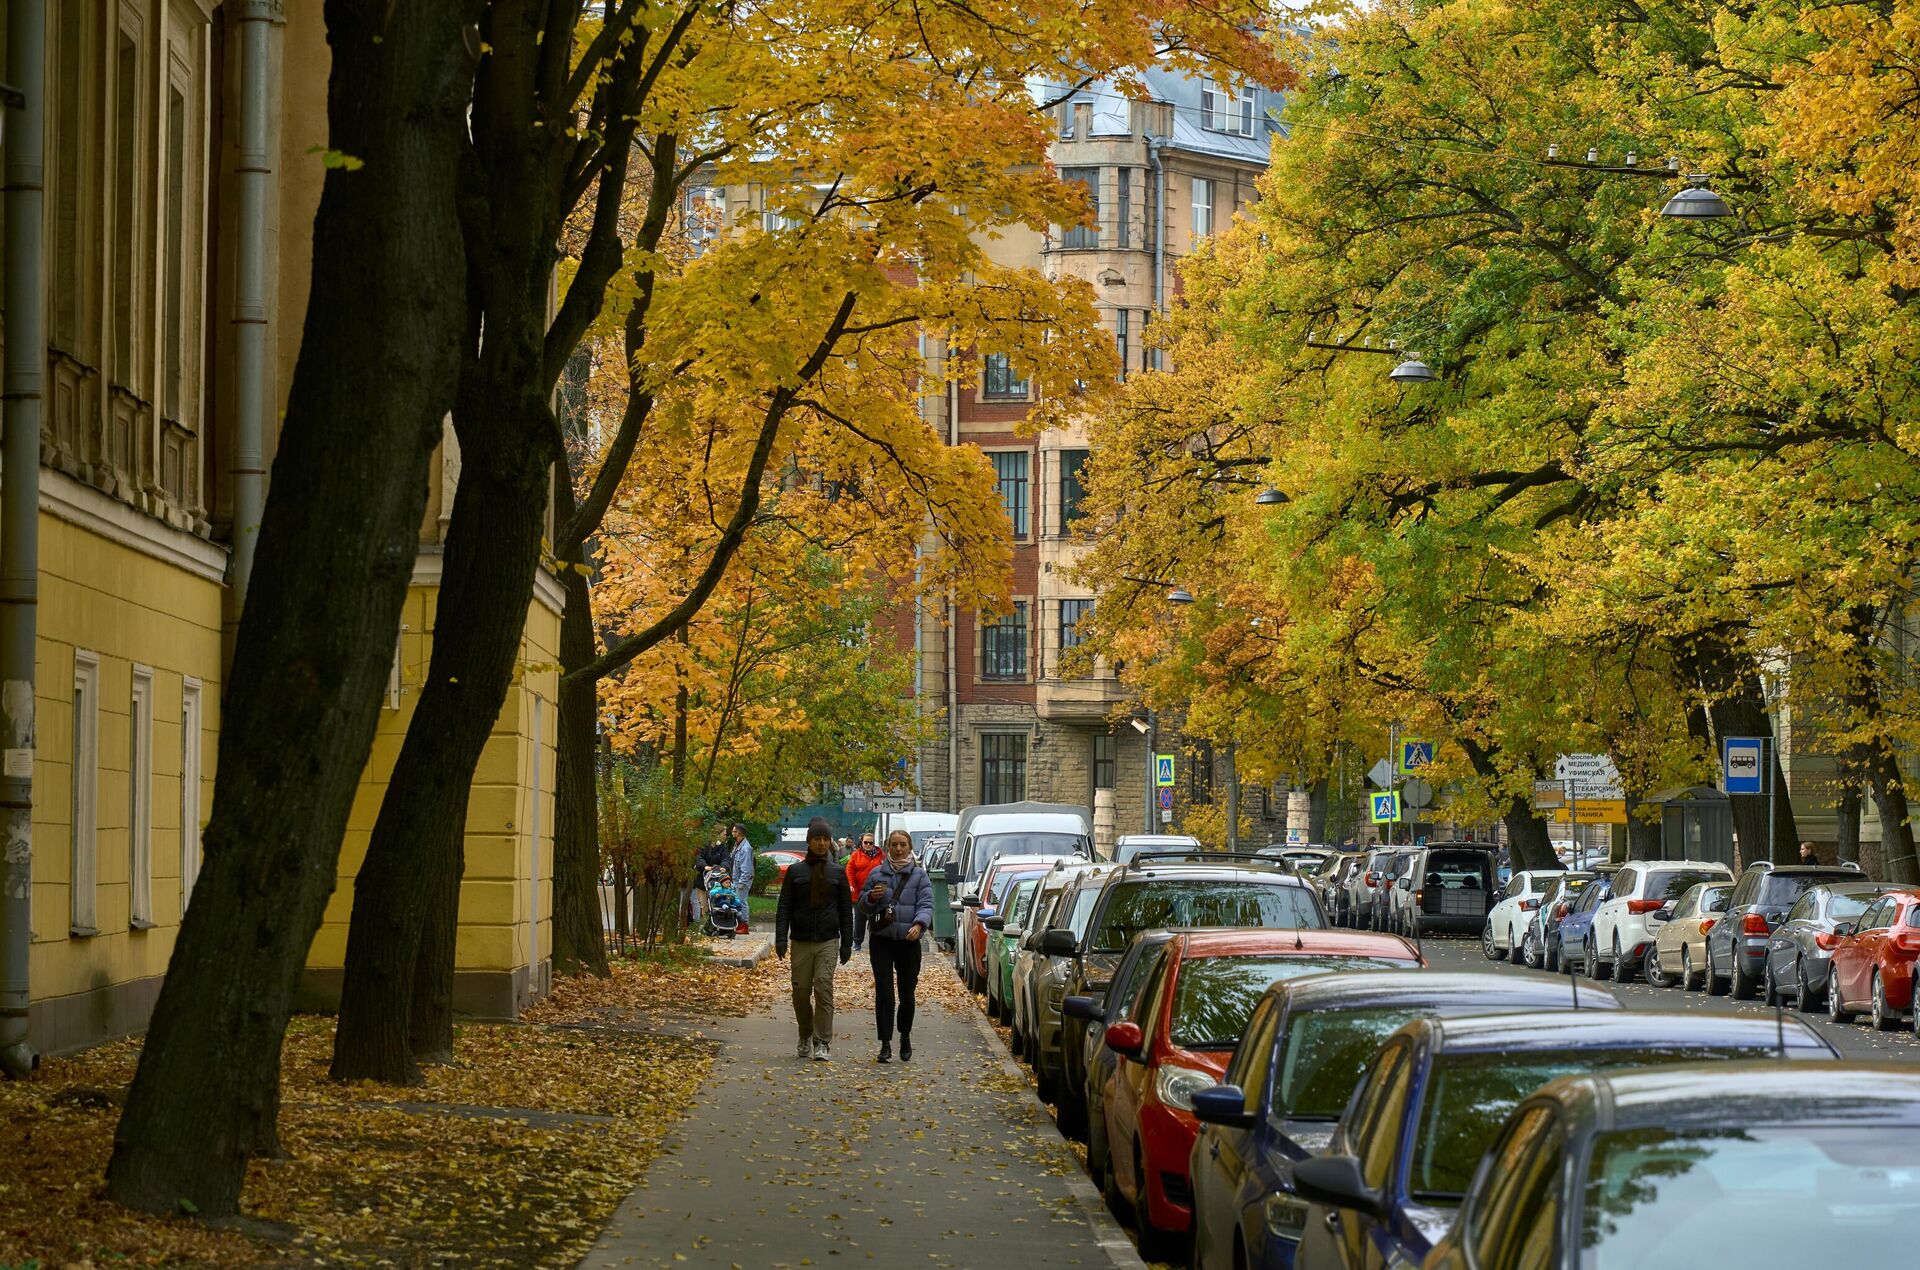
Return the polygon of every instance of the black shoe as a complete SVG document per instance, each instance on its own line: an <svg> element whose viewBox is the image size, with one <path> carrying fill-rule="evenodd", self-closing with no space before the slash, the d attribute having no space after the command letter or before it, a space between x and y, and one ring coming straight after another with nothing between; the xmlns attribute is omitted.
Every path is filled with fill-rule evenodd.
<svg viewBox="0 0 1920 1270"><path fill-rule="evenodd" d="M912 1057L912 1045L908 1034L902 1032L900 1040L900 1054L902 1062L910 1062ZM883 1056L886 1049L883 1048Z"/></svg>
<svg viewBox="0 0 1920 1270"><path fill-rule="evenodd" d="M891 1042L882 1040L876 1061L883 1064L891 1061L892 1055L892 1051Z"/></svg>

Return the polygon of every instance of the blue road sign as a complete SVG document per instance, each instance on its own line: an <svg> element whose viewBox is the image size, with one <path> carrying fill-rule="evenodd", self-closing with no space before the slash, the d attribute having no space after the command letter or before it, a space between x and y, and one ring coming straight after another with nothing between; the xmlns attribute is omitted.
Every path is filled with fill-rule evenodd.
<svg viewBox="0 0 1920 1270"><path fill-rule="evenodd" d="M1175 783L1175 755L1169 754L1155 754L1155 785L1164 788L1172 787Z"/></svg>
<svg viewBox="0 0 1920 1270"><path fill-rule="evenodd" d="M1174 790L1170 787L1162 787L1159 791L1159 805L1162 810L1172 810L1174 803Z"/></svg>
<svg viewBox="0 0 1920 1270"><path fill-rule="evenodd" d="M1395 823L1401 819L1400 797L1397 791L1370 794L1371 816L1373 823Z"/></svg>
<svg viewBox="0 0 1920 1270"><path fill-rule="evenodd" d="M1411 774L1431 765L1434 759L1434 745L1432 741L1419 739L1408 739L1401 742L1398 758L1398 772L1402 775Z"/></svg>
<svg viewBox="0 0 1920 1270"><path fill-rule="evenodd" d="M1725 737L1723 741L1723 790L1730 795L1761 795L1766 793L1766 738L1750 737Z"/></svg>

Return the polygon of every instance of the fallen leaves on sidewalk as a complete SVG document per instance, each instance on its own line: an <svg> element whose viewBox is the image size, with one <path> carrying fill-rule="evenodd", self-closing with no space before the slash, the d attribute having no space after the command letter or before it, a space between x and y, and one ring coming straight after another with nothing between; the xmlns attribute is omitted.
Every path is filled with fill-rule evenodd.
<svg viewBox="0 0 1920 1270"><path fill-rule="evenodd" d="M100 1186L119 1106L139 1053L139 1040L119 1041L71 1058L47 1061L31 1081L0 1083L0 1265L97 1266L110 1262L132 1265L572 1266L638 1179L708 1073L714 1049L699 1037L658 1034L633 1024L664 1009L684 1017L743 1013L773 990L766 966L741 971L688 960L669 966L621 966L609 980L566 980L520 1024L462 1026L453 1063L428 1069L424 1086L337 1085L326 1078L334 1020L296 1017L283 1052L281 1135L286 1158L253 1164L244 1191L246 1222L218 1231L184 1217L164 1220L135 1214L105 1201Z"/></svg>

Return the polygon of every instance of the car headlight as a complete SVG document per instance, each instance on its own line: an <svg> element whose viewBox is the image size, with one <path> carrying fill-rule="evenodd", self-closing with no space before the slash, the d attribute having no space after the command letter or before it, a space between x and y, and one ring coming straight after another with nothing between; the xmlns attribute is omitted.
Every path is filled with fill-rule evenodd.
<svg viewBox="0 0 1920 1270"><path fill-rule="evenodd" d="M1192 1111L1192 1095L1199 1090L1212 1087L1217 1081L1213 1073L1164 1062L1156 1069L1155 1090L1159 1101L1168 1106L1187 1111Z"/></svg>
<svg viewBox="0 0 1920 1270"><path fill-rule="evenodd" d="M1268 1195L1263 1202L1263 1217L1267 1231L1275 1237L1297 1242L1303 1237L1309 1207L1294 1195L1284 1192L1277 1192Z"/></svg>

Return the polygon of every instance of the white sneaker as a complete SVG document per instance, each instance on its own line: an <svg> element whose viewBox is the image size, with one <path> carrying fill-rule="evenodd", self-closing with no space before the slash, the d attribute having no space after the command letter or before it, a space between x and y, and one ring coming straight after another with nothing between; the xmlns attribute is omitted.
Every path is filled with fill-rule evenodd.
<svg viewBox="0 0 1920 1270"><path fill-rule="evenodd" d="M816 1045L810 1038L803 1038L797 1043L796 1058L803 1060L811 1058L816 1056Z"/></svg>
<svg viewBox="0 0 1920 1270"><path fill-rule="evenodd" d="M828 1042L816 1040L813 1044L812 1051L812 1058L816 1061L831 1061Z"/></svg>

